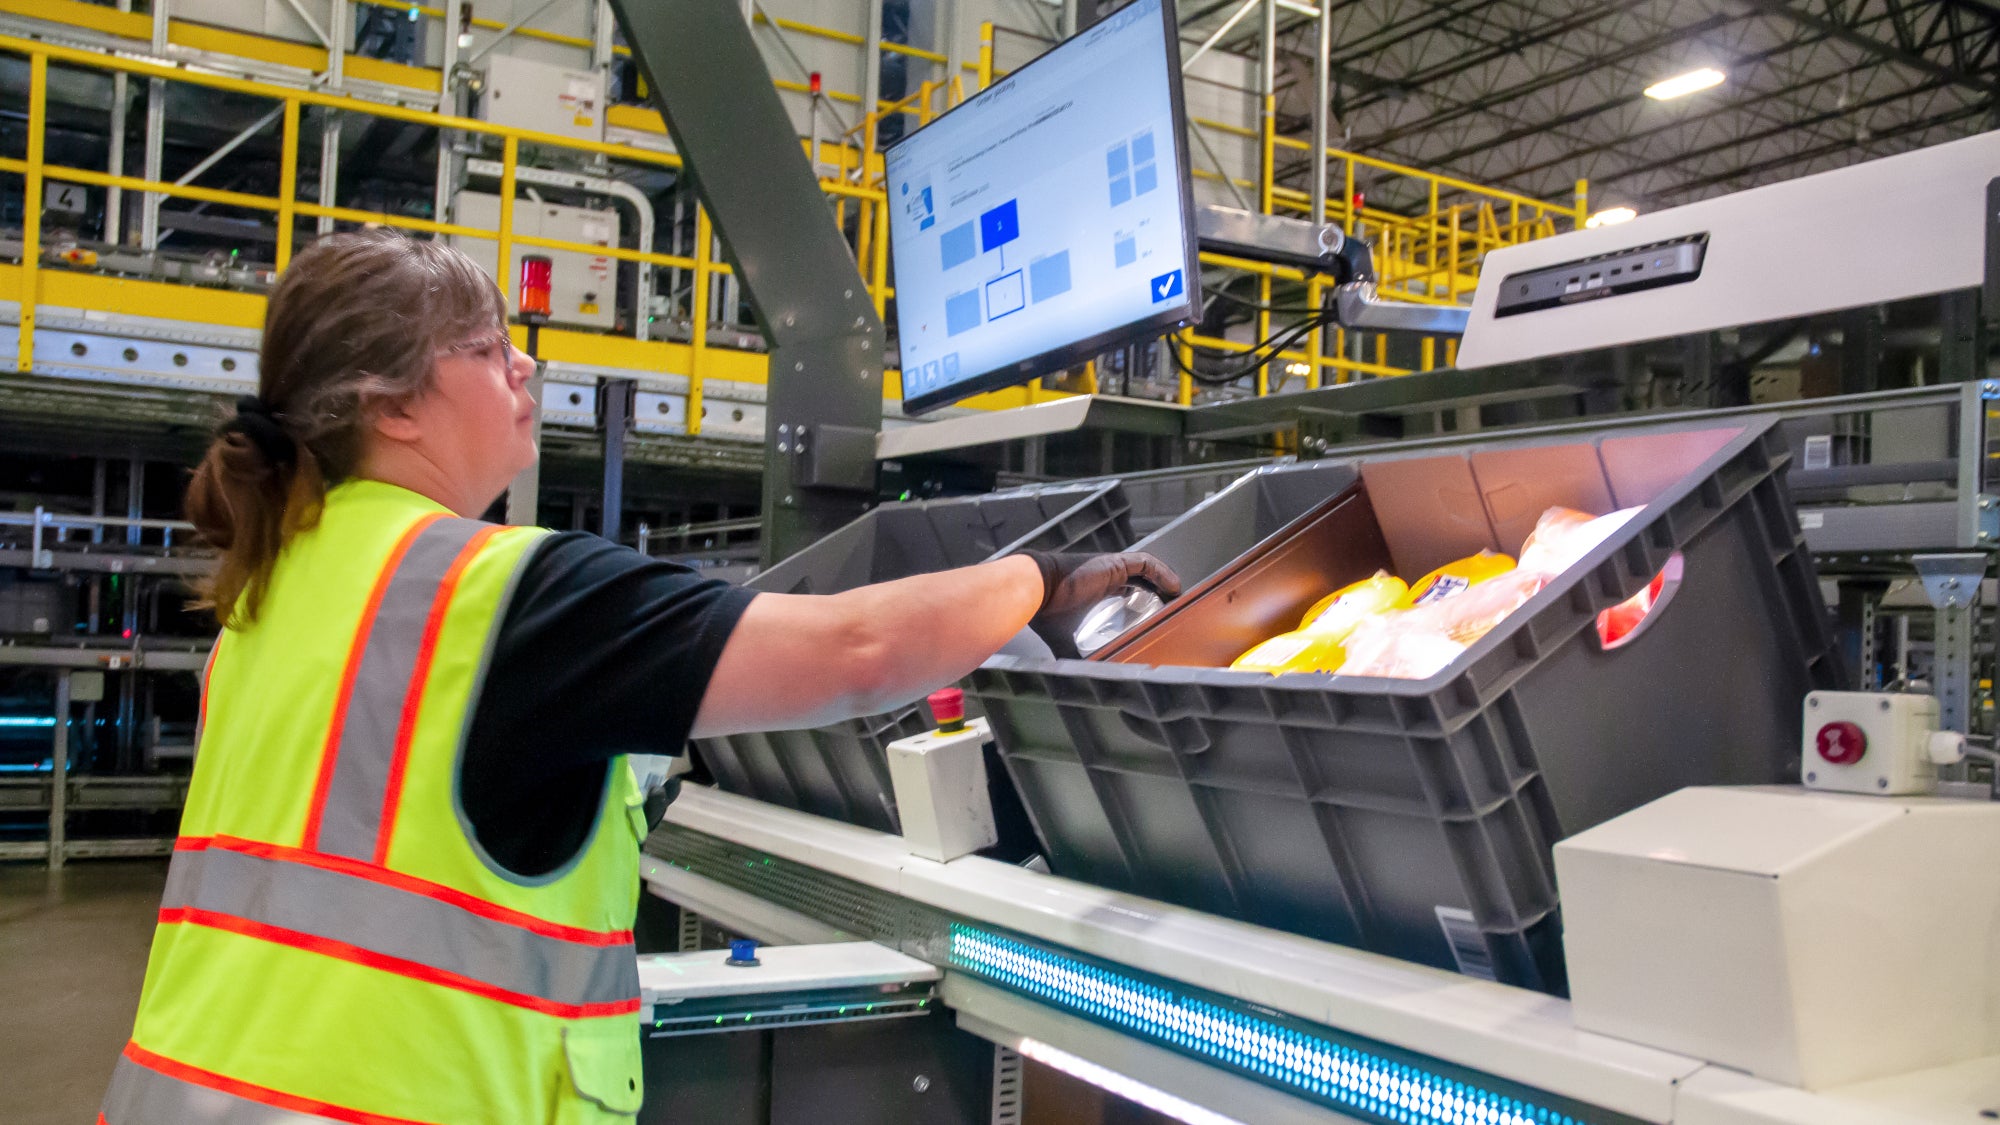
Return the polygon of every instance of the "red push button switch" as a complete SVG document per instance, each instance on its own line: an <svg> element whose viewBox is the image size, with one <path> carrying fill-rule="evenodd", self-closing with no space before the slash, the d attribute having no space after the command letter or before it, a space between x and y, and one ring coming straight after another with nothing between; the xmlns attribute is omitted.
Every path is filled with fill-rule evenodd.
<svg viewBox="0 0 2000 1125"><path fill-rule="evenodd" d="M1816 748L1819 756L1829 763L1842 766L1855 764L1864 756L1867 746L1867 736L1857 724L1847 721L1835 721L1822 726L1816 735Z"/></svg>

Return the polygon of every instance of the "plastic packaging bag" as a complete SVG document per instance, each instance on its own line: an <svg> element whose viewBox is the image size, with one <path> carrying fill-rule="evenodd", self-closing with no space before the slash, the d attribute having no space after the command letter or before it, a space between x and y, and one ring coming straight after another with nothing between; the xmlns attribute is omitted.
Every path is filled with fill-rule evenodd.
<svg viewBox="0 0 2000 1125"><path fill-rule="evenodd" d="M1404 581L1380 570L1372 576L1344 587L1315 603L1305 614L1297 630L1275 636L1251 648L1230 665L1232 670L1262 671L1277 674L1300 672L1332 672L1345 662L1344 642L1355 627L1368 619L1401 606L1409 591Z"/></svg>
<svg viewBox="0 0 2000 1125"><path fill-rule="evenodd" d="M1346 660L1345 649L1346 634L1335 635L1304 630L1281 634L1256 645L1236 659L1230 666L1231 670L1264 672L1275 674L1306 672L1331 672L1339 668Z"/></svg>
<svg viewBox="0 0 2000 1125"><path fill-rule="evenodd" d="M1514 558L1489 550L1482 550L1478 554L1457 560L1433 570L1411 586L1407 606L1423 606L1454 597L1477 585L1501 576L1515 569L1516 564Z"/></svg>
<svg viewBox="0 0 2000 1125"><path fill-rule="evenodd" d="M1376 618L1357 627L1347 640L1348 659L1339 669L1339 674L1423 678L1436 673L1542 589L1551 578L1541 572L1518 570L1487 580L1449 598Z"/></svg>
<svg viewBox="0 0 2000 1125"><path fill-rule="evenodd" d="M1302 618L1298 629L1344 636L1364 619L1406 605L1410 589L1403 580L1379 569L1373 576L1345 587L1315 603Z"/></svg>
<svg viewBox="0 0 2000 1125"><path fill-rule="evenodd" d="M1534 571L1553 577L1566 571L1642 511L1643 507L1632 507L1597 517L1559 506L1546 510L1523 545L1518 565L1519 569Z"/></svg>

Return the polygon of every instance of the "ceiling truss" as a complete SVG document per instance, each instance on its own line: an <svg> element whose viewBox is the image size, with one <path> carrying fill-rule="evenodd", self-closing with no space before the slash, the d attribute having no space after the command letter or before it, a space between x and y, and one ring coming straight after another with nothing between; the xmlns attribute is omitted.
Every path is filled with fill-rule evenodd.
<svg viewBox="0 0 2000 1125"><path fill-rule="evenodd" d="M2000 7L1980 0L1621 0L1581 6L1559 0L1326 0L1333 25L1331 132L1338 147L1539 197L1567 201L1578 179L1590 181L1593 207L1621 203L1654 209L1892 154L2000 127ZM1302 139L1309 131L1313 21L1286 13L1278 26L1284 97L1279 129ZM1664 103L1642 96L1646 85L1701 66L1715 66L1728 76L1720 87ZM1237 5L1188 4L1183 34L1205 38ZM1256 56L1261 20L1244 20L1223 46ZM1308 163L1289 151L1277 167L1281 183L1304 187ZM1418 198L1398 199L1396 184L1370 185L1371 199L1414 207Z"/></svg>

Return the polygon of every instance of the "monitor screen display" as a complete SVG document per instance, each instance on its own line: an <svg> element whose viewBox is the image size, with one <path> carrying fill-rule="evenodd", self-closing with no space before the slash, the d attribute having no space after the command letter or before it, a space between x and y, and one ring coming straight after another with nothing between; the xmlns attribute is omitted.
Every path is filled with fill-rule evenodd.
<svg viewBox="0 0 2000 1125"><path fill-rule="evenodd" d="M1175 19L1171 0L1137 0L1014 72L888 150L885 157L905 411L918 412L1072 365L1121 342L1170 330L1194 318L1200 298Z"/></svg>

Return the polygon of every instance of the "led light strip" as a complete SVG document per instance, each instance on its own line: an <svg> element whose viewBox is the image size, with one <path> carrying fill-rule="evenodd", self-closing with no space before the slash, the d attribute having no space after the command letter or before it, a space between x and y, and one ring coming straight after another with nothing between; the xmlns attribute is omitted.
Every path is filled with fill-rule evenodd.
<svg viewBox="0 0 2000 1125"><path fill-rule="evenodd" d="M1504 1092L1245 1013L1034 945L962 924L951 926L949 956L950 966L1245 1075L1295 1095L1326 1103L1347 1114L1388 1125L1598 1125L1630 1120L1602 1110L1588 1118L1532 1100L1528 1090Z"/></svg>

